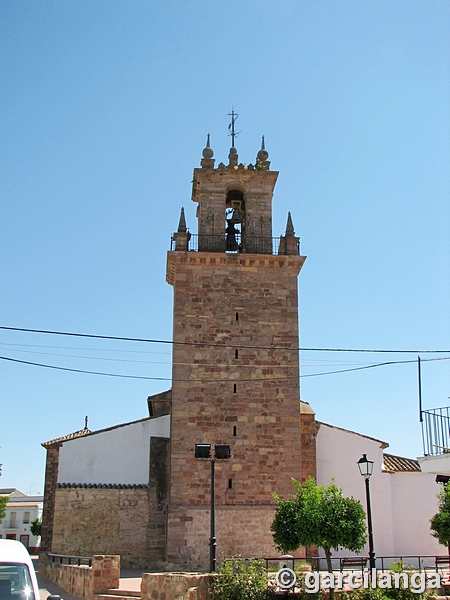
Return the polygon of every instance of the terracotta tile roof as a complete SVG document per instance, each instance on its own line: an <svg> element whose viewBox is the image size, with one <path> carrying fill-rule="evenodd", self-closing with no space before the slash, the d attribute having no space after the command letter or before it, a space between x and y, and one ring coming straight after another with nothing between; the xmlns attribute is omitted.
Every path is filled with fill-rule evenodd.
<svg viewBox="0 0 450 600"><path fill-rule="evenodd" d="M153 417L144 417L144 418L121 424L93 431L87 428L85 428L82 430L71 433L65 436L59 437L49 441L41 444L44 448L50 447L55 444L62 443L78 438L90 435L94 435L99 434L117 429L131 425L152 420ZM154 417L157 418L163 418L161 417Z"/></svg>
<svg viewBox="0 0 450 600"><path fill-rule="evenodd" d="M43 442L41 445L45 448L47 448L53 445L67 441L73 439L85 436L93 432L87 428L82 429L84 430L80 430L55 439L51 440L47 442Z"/></svg>
<svg viewBox="0 0 450 600"><path fill-rule="evenodd" d="M383 470L390 472L420 472L421 469L417 460L392 455L384 453L383 456Z"/></svg>

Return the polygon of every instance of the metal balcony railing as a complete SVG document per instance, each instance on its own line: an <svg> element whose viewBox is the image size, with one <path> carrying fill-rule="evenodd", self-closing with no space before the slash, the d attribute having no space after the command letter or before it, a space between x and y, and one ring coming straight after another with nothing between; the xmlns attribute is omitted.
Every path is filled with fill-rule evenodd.
<svg viewBox="0 0 450 600"><path fill-rule="evenodd" d="M435 455L440 455L450 453L450 407L439 408L426 410L421 411L422 432L424 456Z"/></svg>
<svg viewBox="0 0 450 600"><path fill-rule="evenodd" d="M255 237L243 236L237 233L231 236L221 234L213 235L190 234L188 245L188 251L203 252L216 252L258 254L281 255L288 255L286 238L282 237ZM176 246L175 240L172 236L171 241L171 251L174 251ZM297 254L300 254L300 244L298 241L297 246Z"/></svg>

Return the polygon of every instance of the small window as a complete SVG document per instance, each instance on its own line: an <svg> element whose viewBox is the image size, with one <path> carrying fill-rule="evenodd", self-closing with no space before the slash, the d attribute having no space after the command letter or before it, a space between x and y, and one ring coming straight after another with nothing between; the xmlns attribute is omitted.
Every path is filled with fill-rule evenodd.
<svg viewBox="0 0 450 600"><path fill-rule="evenodd" d="M237 427L235 426L233 426L233 436L235 437L237 434Z"/></svg>
<svg viewBox="0 0 450 600"><path fill-rule="evenodd" d="M24 524L29 524L30 522L30 513L31 512L28 511L24 512L23 521Z"/></svg>
<svg viewBox="0 0 450 600"><path fill-rule="evenodd" d="M235 353L235 359L238 359L238 351L236 348Z"/></svg>
<svg viewBox="0 0 450 600"><path fill-rule="evenodd" d="M232 485L233 482L232 479L229 479L228 482L228 489L232 489L233 486Z"/></svg>
<svg viewBox="0 0 450 600"><path fill-rule="evenodd" d="M239 319L239 314L237 311L235 317L237 322Z"/></svg>
<svg viewBox="0 0 450 600"><path fill-rule="evenodd" d="M235 383L234 386L233 392L236 393L237 393L237 386Z"/></svg>

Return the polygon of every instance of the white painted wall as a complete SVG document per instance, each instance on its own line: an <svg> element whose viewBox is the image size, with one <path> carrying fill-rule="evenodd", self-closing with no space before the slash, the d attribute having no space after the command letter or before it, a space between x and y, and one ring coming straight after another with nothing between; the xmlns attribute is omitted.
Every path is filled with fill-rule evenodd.
<svg viewBox="0 0 450 600"><path fill-rule="evenodd" d="M384 443L362 435L321 423L317 438L317 482L322 485L328 485L333 477L337 486L342 488L345 496L352 496L360 501L366 511L365 483L356 464L363 454L367 454L368 459L374 461L374 468L370 483L374 544L376 556L421 555L445 554L446 550L430 535L429 520L437 511L437 500L436 495L439 490L432 474L417 472L395 473L382 473L383 449ZM348 551L342 550L332 554L336 556L350 555ZM367 544L364 553L369 553Z"/></svg>
<svg viewBox="0 0 450 600"><path fill-rule="evenodd" d="M170 437L170 416L166 415L161 417L143 420L97 432L86 436L65 441L60 449L58 477L58 483L125 484L149 484L150 437Z"/></svg>
<svg viewBox="0 0 450 600"><path fill-rule="evenodd" d="M430 526L429 521L438 510L437 495L441 488L435 481L435 475L428 473L399 472L385 475L391 480L392 500L392 518L394 526L395 554L400 555L411 553L411 549L415 549L415 553L420 553L426 555L448 555L448 549L439 544L436 538L430 535Z"/></svg>
<svg viewBox="0 0 450 600"><path fill-rule="evenodd" d="M424 472L445 475L450 475L450 454L446 453L445 454L429 456L417 457L422 471Z"/></svg>

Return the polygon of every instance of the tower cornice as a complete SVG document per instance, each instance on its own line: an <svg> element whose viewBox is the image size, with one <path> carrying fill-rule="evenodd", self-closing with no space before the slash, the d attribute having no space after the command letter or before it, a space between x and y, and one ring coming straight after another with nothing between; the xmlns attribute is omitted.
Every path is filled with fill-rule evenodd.
<svg viewBox="0 0 450 600"><path fill-rule="evenodd" d="M227 266L260 269L274 268L279 269L292 269L297 276L306 260L306 256L292 255L243 254L231 254L212 252L191 252L169 251L167 257L166 281L171 285L174 285L176 274L177 265L206 266Z"/></svg>

